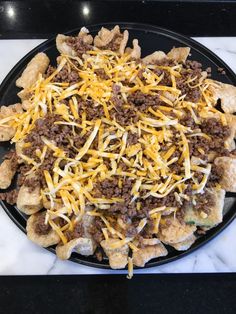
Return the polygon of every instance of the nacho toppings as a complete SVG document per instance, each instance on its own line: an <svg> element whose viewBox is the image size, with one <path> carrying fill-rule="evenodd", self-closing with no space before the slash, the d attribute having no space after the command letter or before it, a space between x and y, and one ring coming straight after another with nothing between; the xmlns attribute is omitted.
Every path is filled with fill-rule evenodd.
<svg viewBox="0 0 236 314"><path fill-rule="evenodd" d="M199 62L186 60L189 50L174 49L167 55L158 53L147 59L135 59L138 42L134 42L133 50L120 48L128 38L126 32L122 33L117 28L112 32L102 29L95 39L98 45L93 46L90 36L84 31L76 37L60 37L56 43L63 44L57 67L49 67L46 74L39 73L38 78L27 90L28 95L27 110L0 119L0 127L9 127L15 130L12 143L21 144L21 151L17 153L20 160L21 185L28 190L40 187L40 198L47 211L36 219L35 234L44 235L53 230L61 240L59 251L64 256L70 256L74 247L80 253L85 242L70 242L85 237L90 247L84 251L94 251L95 246L102 246L114 268L125 267L128 262L129 270L133 269L133 259L128 257L129 250L135 252L136 265L143 266L150 258L168 254L161 243L143 245L147 239L154 240L163 237L165 243L171 243L175 247L186 247L193 244L195 227L191 227L184 222L184 211L191 206L203 218L209 215L209 207L214 205L214 199L210 196L209 189L220 189L220 178L211 162L217 157L231 155L224 143L231 133L225 115L215 108L216 100L212 92L213 81L208 78L209 71L203 72ZM82 221L87 216L93 218L85 236ZM183 234L190 230L189 238L176 237L180 229ZM121 262L117 261L113 256L118 256ZM187 243L181 245L181 240ZM175 230L175 224L179 229Z"/></svg>

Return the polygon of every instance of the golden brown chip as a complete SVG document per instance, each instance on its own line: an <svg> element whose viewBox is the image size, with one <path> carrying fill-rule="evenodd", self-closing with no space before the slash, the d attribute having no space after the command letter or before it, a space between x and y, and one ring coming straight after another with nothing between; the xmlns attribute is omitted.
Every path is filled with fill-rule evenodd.
<svg viewBox="0 0 236 314"><path fill-rule="evenodd" d="M14 176L16 171L12 169L12 161L9 159L7 159L3 161L0 166L0 189L7 189L11 184L11 182Z"/></svg>
<svg viewBox="0 0 236 314"><path fill-rule="evenodd" d="M178 48L172 48L171 51L167 54L168 58L172 59L178 62L185 62L190 52L190 48L188 47L180 47Z"/></svg>
<svg viewBox="0 0 236 314"><path fill-rule="evenodd" d="M232 113L236 112L236 87L232 85L223 83L216 81L212 80L208 80L212 83L213 83L209 88L211 91L215 99L215 103L217 103L217 100L220 99L221 101L221 106L224 112L227 113Z"/></svg>
<svg viewBox="0 0 236 314"><path fill-rule="evenodd" d="M67 38L69 38L70 37L62 34L58 34L56 38L56 46L58 51L62 54L68 55L71 56L76 56L76 52L66 43Z"/></svg>
<svg viewBox="0 0 236 314"><path fill-rule="evenodd" d="M23 104L25 101L29 101L30 97L31 97L31 93L27 90L26 89L22 89L21 91L17 93L17 96L20 98L22 103L22 107L26 110L27 110L27 108L25 109L23 105Z"/></svg>
<svg viewBox="0 0 236 314"><path fill-rule="evenodd" d="M39 74L41 74L45 73L50 61L46 54L42 52L36 55L28 64L20 77L17 79L16 84L17 87L21 87L27 90L28 89L37 81Z"/></svg>
<svg viewBox="0 0 236 314"><path fill-rule="evenodd" d="M123 34L123 38L120 44L119 52L122 56L124 54L127 43L128 42L129 34L127 30L125 30Z"/></svg>
<svg viewBox="0 0 236 314"><path fill-rule="evenodd" d="M37 234L35 231L36 225L38 221L40 215L44 215L44 212L42 212L35 214L31 215L27 221L26 232L27 230L27 237L33 242L43 247L48 247L59 243L60 239L57 233L52 229L50 230L48 234Z"/></svg>
<svg viewBox="0 0 236 314"><path fill-rule="evenodd" d="M109 240L104 240L100 243L103 249L109 260L110 267L113 269L119 269L123 268L127 265L128 261L128 256L129 248L127 244L126 244L119 248L112 248L112 244L113 244L119 240L117 239L107 239Z"/></svg>
<svg viewBox="0 0 236 314"><path fill-rule="evenodd" d="M95 248L91 239L87 238L81 238L83 237L74 239L63 245L58 245L56 248L56 253L59 258L65 260L65 259L69 259L73 251L85 256L93 255Z"/></svg>
<svg viewBox="0 0 236 314"><path fill-rule="evenodd" d="M21 156L23 153L23 149L25 142L23 139L22 141L16 142L15 145L15 149L18 159L18 163L20 164L24 162L24 161L21 157Z"/></svg>
<svg viewBox="0 0 236 314"><path fill-rule="evenodd" d="M106 46L112 41L114 37L121 34L120 31L120 29L118 25L117 25L111 30L110 30L106 28L102 27L100 31L99 31L97 36L95 36L94 41L94 45L99 48L105 47Z"/></svg>
<svg viewBox="0 0 236 314"><path fill-rule="evenodd" d="M31 191L29 187L24 185L22 185L19 191L17 199L17 206L19 210L28 215L32 215L32 214L36 213L41 210L43 206L42 203L40 192L40 187L39 185L37 186Z"/></svg>
<svg viewBox="0 0 236 314"><path fill-rule="evenodd" d="M82 27L78 35L78 37L82 38L84 43L91 45L93 43L93 39L92 35L89 34L89 30L85 27Z"/></svg>
<svg viewBox="0 0 236 314"><path fill-rule="evenodd" d="M178 251L183 251L188 250L195 241L196 241L196 237L193 235L192 234L189 238L181 242L174 244L170 245L173 247Z"/></svg>
<svg viewBox="0 0 236 314"><path fill-rule="evenodd" d="M147 262L154 258L165 256L169 253L168 252L164 246L163 244L159 243L160 244L146 246L145 248L141 248L133 253L133 264L139 267L144 267Z"/></svg>
<svg viewBox="0 0 236 314"><path fill-rule="evenodd" d="M1 106L0 111L0 119L1 119L12 116L18 113L23 113L22 106L20 103L17 103L12 105L6 106ZM7 141L11 140L14 136L15 134L15 128L5 124L2 126L0 126L0 142Z"/></svg>
<svg viewBox="0 0 236 314"><path fill-rule="evenodd" d="M11 140L14 137L15 133L15 128L8 126L0 126L0 142L3 142Z"/></svg>
<svg viewBox="0 0 236 314"><path fill-rule="evenodd" d="M231 114L225 114L225 115L228 125L230 132L229 137L225 140L225 144L226 148L230 150L231 151L235 149L235 140L234 140L236 137L236 116Z"/></svg>
<svg viewBox="0 0 236 314"><path fill-rule="evenodd" d="M221 167L219 168L223 171L222 175L222 178L220 182L221 187L227 191L230 192L236 192L236 156L226 157L217 157L214 162L216 166Z"/></svg>
<svg viewBox="0 0 236 314"><path fill-rule="evenodd" d="M0 109L0 118L8 117L14 115L18 113L22 113L23 112L22 107L23 106L19 103L17 103L12 105L6 106L1 106Z"/></svg>
<svg viewBox="0 0 236 314"><path fill-rule="evenodd" d="M118 50L120 54L123 54L125 50L126 45L128 41L129 35L128 31L126 29L122 34L118 25L116 25L112 30L102 27L97 36L95 36L94 41L94 43L95 47L102 48L106 47L112 40L117 41L119 44L119 48ZM133 51L135 51L134 54L134 58L138 51L138 47L139 47L135 41ZM121 39L117 38L121 36L124 37Z"/></svg>
<svg viewBox="0 0 236 314"><path fill-rule="evenodd" d="M148 55L142 59L143 63L146 64L153 64L157 61L160 61L167 58L167 55L162 51L156 51L152 53L153 54Z"/></svg>
<svg viewBox="0 0 236 314"><path fill-rule="evenodd" d="M134 59L139 59L141 56L141 48L138 43L138 41L139 40L135 39L133 41L133 46L132 50L131 48L126 48L125 52L130 54L131 58Z"/></svg>
<svg viewBox="0 0 236 314"><path fill-rule="evenodd" d="M198 210L197 211L191 206L185 210L185 214L184 221L187 223L193 224L197 226L206 227L213 227L221 222L222 222L223 216L223 211L225 194L225 190L216 188L212 189L207 190L211 194L212 200L212 204L209 208L209 212L207 215L205 212Z"/></svg>
<svg viewBox="0 0 236 314"><path fill-rule="evenodd" d="M159 239L155 238L145 238L143 239L142 240L142 244L146 246L154 245L159 244L161 243Z"/></svg>
<svg viewBox="0 0 236 314"><path fill-rule="evenodd" d="M192 225L188 225L183 223L180 223L178 219L173 216L166 218L169 220L164 220L164 224L160 229L158 236L163 243L168 244L178 243L184 241L190 237L196 230L196 227Z"/></svg>

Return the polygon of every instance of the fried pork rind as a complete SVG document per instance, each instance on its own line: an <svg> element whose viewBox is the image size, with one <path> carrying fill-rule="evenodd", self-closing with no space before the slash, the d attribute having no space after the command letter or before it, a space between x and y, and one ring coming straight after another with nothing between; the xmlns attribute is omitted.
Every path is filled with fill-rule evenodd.
<svg viewBox="0 0 236 314"><path fill-rule="evenodd" d="M216 104L218 99L222 100L221 101L221 106L222 110L226 113L232 113L236 112L236 87L232 85L223 83L217 81L211 80L208 81L212 84L210 84L209 89L212 93L212 94L215 99L215 104Z"/></svg>
<svg viewBox="0 0 236 314"><path fill-rule="evenodd" d="M24 185L22 185L19 191L17 199L17 206L19 210L28 215L32 215L32 214L36 213L41 210L43 206L42 203L40 192L40 186L38 186L31 191L29 187Z"/></svg>
<svg viewBox="0 0 236 314"><path fill-rule="evenodd" d="M66 43L66 40L70 37L62 34L58 34L56 38L56 46L58 51L62 54L68 55L71 56L76 56L76 51L70 46Z"/></svg>
<svg viewBox="0 0 236 314"><path fill-rule="evenodd" d="M92 239L88 238L81 238L83 237L74 239L63 245L58 245L56 248L56 253L59 258L64 260L69 259L73 251L85 256L93 255L93 254L95 250Z"/></svg>
<svg viewBox="0 0 236 314"><path fill-rule="evenodd" d="M130 54L131 58L134 59L139 59L141 56L141 48L138 43L138 41L139 40L135 39L133 41L133 49L129 48L126 48L125 52Z"/></svg>
<svg viewBox="0 0 236 314"><path fill-rule="evenodd" d="M186 240L190 238L196 230L196 227L193 225L189 225L182 223L180 223L178 219L173 216L172 216L165 219L164 220L164 225L160 230L158 236L163 243L171 245L174 244L179 243Z"/></svg>
<svg viewBox="0 0 236 314"><path fill-rule="evenodd" d="M224 119L225 118L227 125L229 129L229 135L225 140L225 148L226 148L230 151L234 150L235 148L235 140L234 140L236 137L236 116L232 114L223 113L218 111L219 112L205 112L201 113L201 117L206 119L209 118L214 118L220 121L221 121L222 115ZM210 156L209 161L213 161L217 153L211 152Z"/></svg>
<svg viewBox="0 0 236 314"><path fill-rule="evenodd" d="M14 115L18 113L22 113L23 112L22 107L23 106L19 103L11 105L7 106L1 106L0 111L0 120ZM3 125L5 126L0 126L0 142L7 141L11 140L14 136L15 134L15 128L6 124Z"/></svg>
<svg viewBox="0 0 236 314"><path fill-rule="evenodd" d="M19 141L15 143L15 148L16 154L18 158L18 160L17 160L19 164L23 163L24 161L21 157L22 153L23 155L23 150L25 142L24 140L20 141Z"/></svg>
<svg viewBox="0 0 236 314"><path fill-rule="evenodd" d="M128 31L126 29L123 34L120 31L120 29L118 25L116 25L112 30L108 30L107 28L102 27L97 36L95 36L94 41L94 43L95 47L100 48L104 48L110 43L114 40L114 41L118 43L119 47L118 51L120 54L124 54L125 48L128 41L129 35ZM135 41L135 44L133 41L135 51L136 51L137 54L138 42ZM122 34L123 38L121 40L121 36Z"/></svg>
<svg viewBox="0 0 236 314"><path fill-rule="evenodd" d="M31 93L27 90L23 89L17 94L20 99L21 99L22 105L24 109L27 110L27 106L27 102L28 103L31 96ZM26 107L25 109L24 106ZM24 104L25 104L26 104L25 106Z"/></svg>
<svg viewBox="0 0 236 314"><path fill-rule="evenodd" d="M95 218L94 217L94 216L87 215L86 213L85 213L82 218L82 224L84 232L84 236L87 238L91 238L91 239L93 243L94 249L95 251L96 245L90 233L90 228L93 223Z"/></svg>
<svg viewBox="0 0 236 314"><path fill-rule="evenodd" d="M165 256L169 253L168 252L162 243L160 243L160 241L156 239L158 241L159 243L151 245L148 245L143 248L139 248L139 250L134 252L133 255L133 264L139 267L144 267L147 262L154 258ZM151 239L151 240L155 240L155 239Z"/></svg>
<svg viewBox="0 0 236 314"><path fill-rule="evenodd" d="M90 216L85 213L82 218L82 222L83 230L84 232L83 237L76 238L63 245L58 245L56 249L57 256L61 259L69 259L73 251L85 256L93 255L95 251L97 246L90 233L90 228L94 220L94 216Z"/></svg>
<svg viewBox="0 0 236 314"><path fill-rule="evenodd" d="M60 241L60 239L57 233L52 229L50 230L48 234L42 235L36 233L35 231L35 227L38 220L39 216L44 214L44 212L39 212L41 213L38 213L31 215L27 221L26 232L27 230L27 237L33 242L43 247L48 247L59 243Z"/></svg>
<svg viewBox="0 0 236 314"><path fill-rule="evenodd" d="M17 79L16 84L17 87L20 87L26 90L30 88L37 80L39 75L45 73L50 61L46 54L42 52L36 55L29 63L23 72L21 76Z"/></svg>
<svg viewBox="0 0 236 314"><path fill-rule="evenodd" d="M235 149L235 145L236 131L236 116L231 114L225 114L226 119L228 124L228 126L230 130L230 134L228 138L226 139L225 144L226 148L230 150L231 151Z"/></svg>
<svg viewBox="0 0 236 314"><path fill-rule="evenodd" d="M0 189L7 189L11 184L11 183L16 171L12 169L12 161L9 159L7 159L3 161L0 166Z"/></svg>
<svg viewBox="0 0 236 314"><path fill-rule="evenodd" d="M15 129L13 127L7 126L0 126L0 142L3 142L11 140L13 138L15 134Z"/></svg>
<svg viewBox="0 0 236 314"><path fill-rule="evenodd" d="M170 245L173 247L178 251L184 251L190 248L192 244L196 241L196 239L195 235L190 236L188 239L187 239L181 242L174 244Z"/></svg>
<svg viewBox="0 0 236 314"><path fill-rule="evenodd" d="M22 107L23 106L19 103L17 103L12 105L6 106L1 106L0 111L0 117L2 118L12 116L18 113L22 113L23 112Z"/></svg>
<svg viewBox="0 0 236 314"><path fill-rule="evenodd" d="M109 260L110 267L113 269L121 269L125 267L127 265L128 261L128 256L129 248L127 244L126 244L119 248L112 248L112 244L118 241L118 239L106 239L108 240L104 240L100 243L103 249Z"/></svg>
<svg viewBox="0 0 236 314"><path fill-rule="evenodd" d="M75 50L69 45L68 45L66 41L71 37L62 34L58 34L56 38L56 46L58 51L62 54L68 55L71 56L76 56L77 54ZM84 27L82 27L78 35L78 37L82 38L83 42L87 44L92 44L93 40L93 38L89 33L88 29Z"/></svg>
<svg viewBox="0 0 236 314"><path fill-rule="evenodd" d="M227 156L223 157L217 157L214 162L217 167L220 167L223 173L222 174L222 178L220 182L221 187L227 191L230 192L236 192L236 156L226 157Z"/></svg>
<svg viewBox="0 0 236 314"><path fill-rule="evenodd" d="M155 52L143 58L142 59L143 63L148 65L149 64L155 64L155 62L160 61L167 58L167 55L162 51L155 51Z"/></svg>
<svg viewBox="0 0 236 314"><path fill-rule="evenodd" d="M185 212L184 221L188 224L193 224L197 226L204 227L213 227L221 222L222 222L223 216L223 210L225 194L225 190L221 189L211 189L209 191L213 197L213 201L214 205L209 208L210 213L208 215L202 212L196 211L191 207L187 208Z"/></svg>
<svg viewBox="0 0 236 314"><path fill-rule="evenodd" d="M168 58L172 59L178 62L185 62L188 57L188 56L190 52L190 48L188 47L180 47L178 48L172 48L170 52L167 54Z"/></svg>
<svg viewBox="0 0 236 314"><path fill-rule="evenodd" d="M93 39L92 35L89 34L89 30L85 27L82 27L78 35L79 37L83 38L83 42L87 44L91 44L90 45L93 43Z"/></svg>

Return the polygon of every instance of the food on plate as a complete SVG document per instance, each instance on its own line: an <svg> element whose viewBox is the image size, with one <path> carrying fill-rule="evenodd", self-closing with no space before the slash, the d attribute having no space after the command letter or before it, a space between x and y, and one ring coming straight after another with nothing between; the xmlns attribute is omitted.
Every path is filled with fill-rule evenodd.
<svg viewBox="0 0 236 314"><path fill-rule="evenodd" d="M57 35L56 44L59 54L56 67L42 51L32 59L16 82L17 86L22 88L18 94L22 103L0 107L0 140L15 143L15 149L7 154L0 167L1 171L0 188L7 189L16 173L16 188L0 192L0 198L12 204L16 203L20 211L30 216L27 221L27 236L34 242L44 247L56 245L57 257L68 260L73 252L86 256L93 255L100 261L107 257L111 268L118 269L127 267L131 273L134 265L142 267L153 258L160 258L168 254L166 245L180 251L188 249L200 235L221 222L223 218L223 208L226 191L236 192L236 158L235 149L236 121L234 114L236 110L236 87L212 80L210 69L203 70L201 63L188 59L191 48L185 47L172 48L170 52L156 51L147 56L141 56L141 48L137 39L132 40L132 47L127 47L129 34L127 30L121 31L118 25L111 30L103 27L94 38L85 27L75 36ZM223 111L216 109L220 100Z"/></svg>

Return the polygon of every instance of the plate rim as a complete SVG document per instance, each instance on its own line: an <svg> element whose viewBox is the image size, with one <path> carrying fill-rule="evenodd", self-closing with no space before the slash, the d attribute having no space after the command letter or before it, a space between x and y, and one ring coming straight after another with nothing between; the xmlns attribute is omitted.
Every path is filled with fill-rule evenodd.
<svg viewBox="0 0 236 314"><path fill-rule="evenodd" d="M103 26L112 27L119 25L121 29L143 31L155 33L172 39L181 41L184 45L189 45L196 51L205 57L209 58L212 62L220 64L227 72L227 76L236 86L236 75L232 69L219 57L213 52L202 44L198 42L190 37L184 35L168 29L150 24L127 22L107 22L105 23L100 23L85 25L86 28L91 29L95 31ZM175 255L170 257L166 256L162 258L157 258L150 261L143 267L134 267L134 269L145 269L162 265L181 259L197 250L215 238L233 221L236 216L235 203L226 215L225 214L222 222L218 225L208 231L206 235L201 236L198 244L198 240L187 251L176 251ZM55 44L56 35L44 41L31 50L18 61L5 77L0 85L0 95L14 74L18 74L22 72L25 66L35 53L46 50L47 46ZM26 229L24 225L26 222L24 219L16 209L14 205L10 205L3 201L0 201L1 206L9 217L15 224L18 228L26 234ZM69 260L82 265L101 269L112 270L108 263L104 264L100 262L86 260L86 257L82 257L77 253L75 257L73 253ZM67 35L73 34L79 31L81 26L63 33ZM55 250L52 246L45 249L55 254ZM0 107L1 105L1 98L0 100Z"/></svg>

